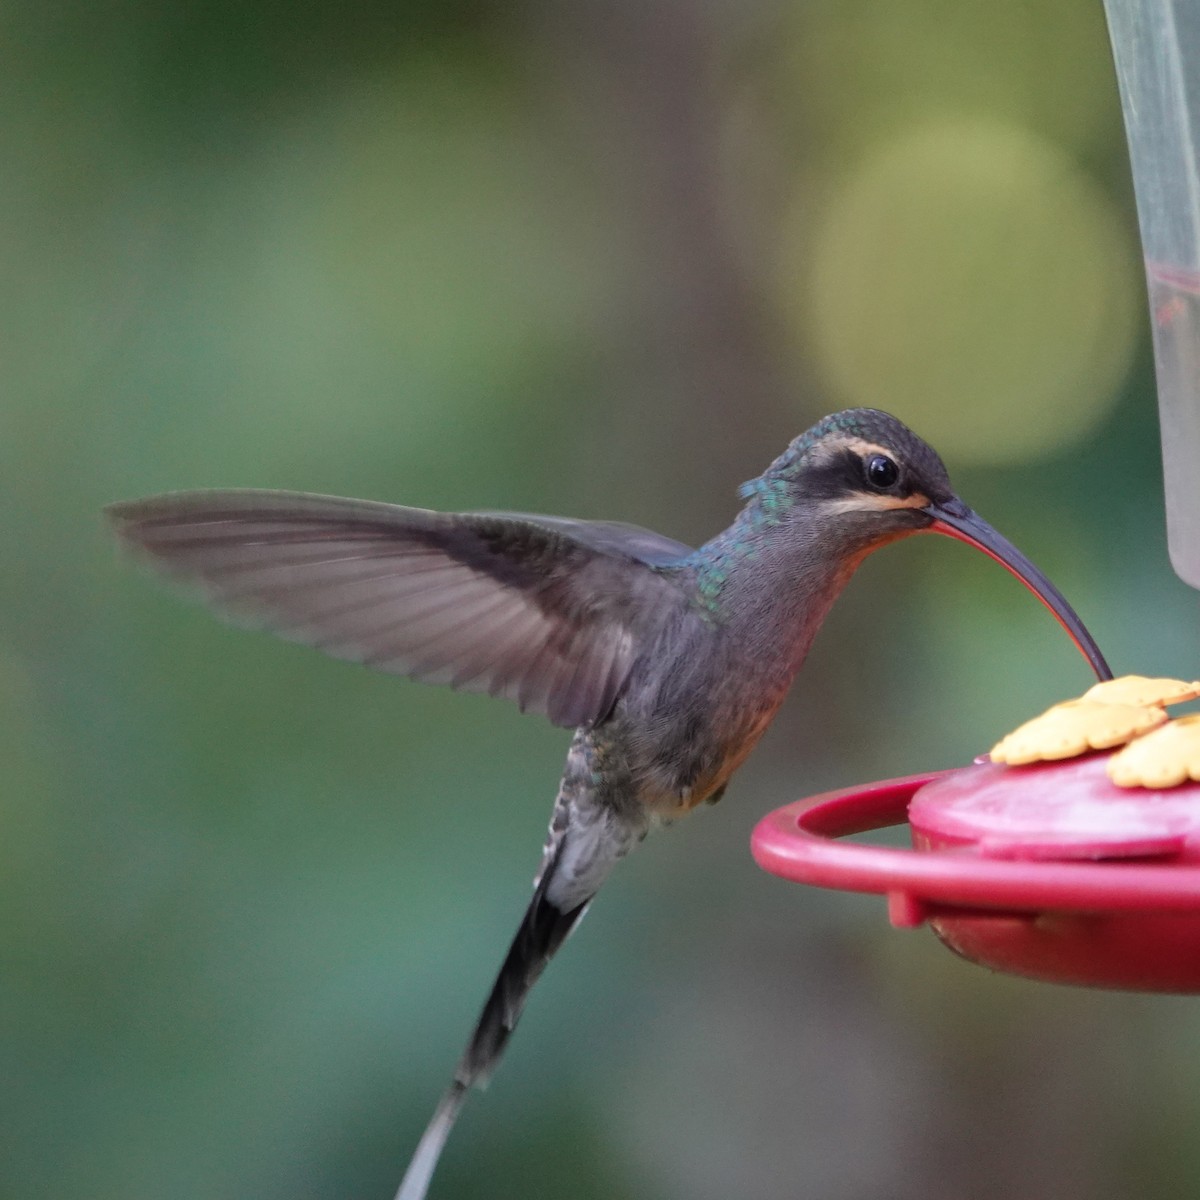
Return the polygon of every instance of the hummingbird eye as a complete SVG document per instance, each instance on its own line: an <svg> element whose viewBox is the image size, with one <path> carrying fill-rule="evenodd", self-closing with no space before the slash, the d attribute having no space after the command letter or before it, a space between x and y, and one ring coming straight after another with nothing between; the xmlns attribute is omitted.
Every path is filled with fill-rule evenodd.
<svg viewBox="0 0 1200 1200"><path fill-rule="evenodd" d="M899 469L892 459L883 455L874 455L866 461L865 468L867 481L873 488L884 489L891 488L897 481L899 477Z"/></svg>

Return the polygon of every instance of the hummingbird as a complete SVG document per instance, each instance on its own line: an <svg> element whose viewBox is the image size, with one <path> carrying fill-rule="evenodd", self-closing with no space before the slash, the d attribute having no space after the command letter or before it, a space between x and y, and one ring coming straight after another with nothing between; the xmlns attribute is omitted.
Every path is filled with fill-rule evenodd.
<svg viewBox="0 0 1200 1200"><path fill-rule="evenodd" d="M111 505L106 511L121 542L165 575L191 586L220 614L383 671L505 697L573 732L532 895L456 1070L417 1147L395 1200L422 1200L469 1089L485 1085L504 1051L532 988L614 868L652 830L669 824L703 802L716 803L777 712L831 606L868 553L923 531L947 535L979 548L1014 574L1048 607L1102 680L1112 676L1095 641L1062 595L1028 559L957 497L939 454L894 416L860 407L829 415L792 441L760 476L742 486L743 507L730 526L699 548L626 524L488 511L449 513L383 503L283 491L213 490L170 493Z"/></svg>

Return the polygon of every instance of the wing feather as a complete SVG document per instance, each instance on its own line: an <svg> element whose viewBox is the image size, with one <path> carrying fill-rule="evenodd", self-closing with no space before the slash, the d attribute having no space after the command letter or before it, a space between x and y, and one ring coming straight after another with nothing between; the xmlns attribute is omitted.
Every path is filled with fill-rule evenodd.
<svg viewBox="0 0 1200 1200"><path fill-rule="evenodd" d="M500 513L448 513L299 493L217 491L170 494L114 505L107 511L120 539L157 570L194 588L220 614L377 669L506 697L565 726L587 723L605 717L627 679L641 635L682 595L662 568L687 556L689 548L652 532L614 524Z"/></svg>

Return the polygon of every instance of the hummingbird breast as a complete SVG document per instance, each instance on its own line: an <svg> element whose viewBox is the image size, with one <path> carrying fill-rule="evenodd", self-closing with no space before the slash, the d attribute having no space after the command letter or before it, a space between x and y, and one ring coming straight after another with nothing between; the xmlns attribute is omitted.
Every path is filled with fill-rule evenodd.
<svg viewBox="0 0 1200 1200"><path fill-rule="evenodd" d="M641 811L666 820L719 795L731 776L755 747L782 703L831 604L854 569L855 561L811 558L812 538L783 525L774 539L733 538L737 524L678 577L680 604L642 617L642 650L609 717L590 731L597 745L604 744L604 758L619 769L624 781L613 793L625 795Z"/></svg>
<svg viewBox="0 0 1200 1200"><path fill-rule="evenodd" d="M777 657L756 660L742 640L698 622L696 629L676 631L675 652L664 656L648 655L634 672L609 721L597 731L627 765L627 781L641 809L663 819L672 818L717 795L753 749L780 707L795 672L784 668Z"/></svg>

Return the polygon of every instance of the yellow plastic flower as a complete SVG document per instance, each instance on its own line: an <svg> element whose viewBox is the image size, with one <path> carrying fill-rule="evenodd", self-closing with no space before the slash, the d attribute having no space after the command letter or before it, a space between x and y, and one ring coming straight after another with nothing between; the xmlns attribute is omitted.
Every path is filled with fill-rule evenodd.
<svg viewBox="0 0 1200 1200"><path fill-rule="evenodd" d="M1091 750L1109 749L1150 731L1167 720L1165 709L1150 705L1118 704L1097 700L1081 699L1056 705L1003 738L989 753L993 761L1013 765L1073 757Z"/></svg>
<svg viewBox="0 0 1200 1200"><path fill-rule="evenodd" d="M1095 684L1083 695L1082 699L1107 703L1146 706L1159 706L1175 704L1200 697L1200 682L1188 682L1172 679L1130 675Z"/></svg>
<svg viewBox="0 0 1200 1200"><path fill-rule="evenodd" d="M1200 714L1192 714L1171 721L1143 737L1137 739L1112 756L1106 767L1109 778L1120 787L1170 788L1191 780L1200 782Z"/></svg>

